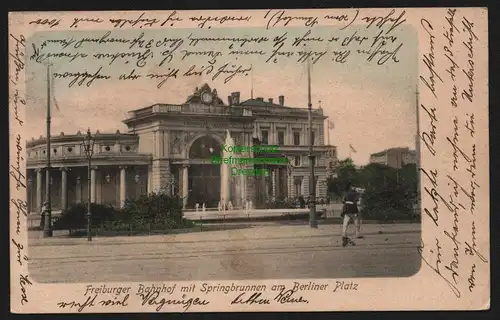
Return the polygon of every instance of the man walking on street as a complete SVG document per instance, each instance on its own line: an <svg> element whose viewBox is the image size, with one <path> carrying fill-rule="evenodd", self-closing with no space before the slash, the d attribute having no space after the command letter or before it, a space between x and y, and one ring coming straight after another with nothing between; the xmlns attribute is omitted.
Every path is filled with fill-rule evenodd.
<svg viewBox="0 0 500 320"><path fill-rule="evenodd" d="M360 237L360 233L358 215L359 211L358 206L359 195L354 188L348 187L348 191L344 196L342 200L343 206L341 217L343 217L342 234L342 246L345 247L350 241L347 235L347 231L349 223L351 219L354 221L355 227L356 237Z"/></svg>

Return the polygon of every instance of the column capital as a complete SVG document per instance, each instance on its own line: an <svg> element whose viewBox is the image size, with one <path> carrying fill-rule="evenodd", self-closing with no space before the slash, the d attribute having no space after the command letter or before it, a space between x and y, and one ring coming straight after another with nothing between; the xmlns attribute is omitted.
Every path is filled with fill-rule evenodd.
<svg viewBox="0 0 500 320"><path fill-rule="evenodd" d="M190 166L190 164L182 164L182 168L189 168Z"/></svg>
<svg viewBox="0 0 500 320"><path fill-rule="evenodd" d="M68 167L64 166L62 167L60 167L59 170L62 171L66 171L66 172L70 170Z"/></svg>
<svg viewBox="0 0 500 320"><path fill-rule="evenodd" d="M39 173L43 172L43 169L42 168L37 168L33 170L37 173Z"/></svg>
<svg viewBox="0 0 500 320"><path fill-rule="evenodd" d="M121 170L126 170L129 166L124 165L120 165L119 168Z"/></svg>
<svg viewBox="0 0 500 320"><path fill-rule="evenodd" d="M94 170L98 170L98 166L91 166L91 169Z"/></svg>

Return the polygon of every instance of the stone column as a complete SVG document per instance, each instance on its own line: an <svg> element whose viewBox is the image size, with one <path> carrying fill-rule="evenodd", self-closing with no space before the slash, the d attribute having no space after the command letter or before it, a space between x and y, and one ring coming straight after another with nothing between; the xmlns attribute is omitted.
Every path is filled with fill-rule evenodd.
<svg viewBox="0 0 500 320"><path fill-rule="evenodd" d="M96 173L97 167L93 166L95 167L91 167L90 187L90 192L91 200L90 198L91 203L95 203L96 201Z"/></svg>
<svg viewBox="0 0 500 320"><path fill-rule="evenodd" d="M151 192L152 188L152 166L150 165L148 165L147 170L147 188L146 193L147 193Z"/></svg>
<svg viewBox="0 0 500 320"><path fill-rule="evenodd" d="M262 190L260 193L262 196L262 203L265 203L266 199L267 201L268 193L268 181L267 183L268 176L264 175L262 175L261 177L260 175L261 181ZM264 169L270 169L268 167L264 165L264 166L260 168ZM267 174L272 175L272 172L270 171L267 172L269 173Z"/></svg>
<svg viewBox="0 0 500 320"><path fill-rule="evenodd" d="M293 180L292 175L288 175L287 178L287 196L289 199L293 197Z"/></svg>
<svg viewBox="0 0 500 320"><path fill-rule="evenodd" d="M278 196L277 191L278 172L277 168L273 168L272 173L272 197L275 198Z"/></svg>
<svg viewBox="0 0 500 320"><path fill-rule="evenodd" d="M281 180L282 168L280 167L279 166L276 170L276 185L275 190L276 196L277 198L281 197Z"/></svg>
<svg viewBox="0 0 500 320"><path fill-rule="evenodd" d="M186 208L187 204L189 190L188 187L188 171L189 165L183 165L181 171L182 169L182 190L183 204L183 208Z"/></svg>
<svg viewBox="0 0 500 320"><path fill-rule="evenodd" d="M240 203L239 205L243 208L245 208L246 199L248 198L247 191L247 182L246 175L240 175L240 191L239 189L240 194L239 195Z"/></svg>
<svg viewBox="0 0 500 320"><path fill-rule="evenodd" d="M82 186L81 177L79 176L78 175L77 179L75 191L76 199L76 203L79 204L82 202Z"/></svg>
<svg viewBox="0 0 500 320"><path fill-rule="evenodd" d="M42 169L36 169L36 194L36 212L39 213L40 213L42 206Z"/></svg>
<svg viewBox="0 0 500 320"><path fill-rule="evenodd" d="M121 166L119 167L120 171L120 207L123 208L125 204L126 198L126 191L127 193L126 187L127 189L126 182L126 171L127 167L125 166Z"/></svg>
<svg viewBox="0 0 500 320"><path fill-rule="evenodd" d="M67 209L67 174L68 168L66 167L62 167L60 168L61 172L61 210L63 210L63 211Z"/></svg>
<svg viewBox="0 0 500 320"><path fill-rule="evenodd" d="M308 179L304 176L301 180L301 195L304 197L308 197L308 183L309 183Z"/></svg>

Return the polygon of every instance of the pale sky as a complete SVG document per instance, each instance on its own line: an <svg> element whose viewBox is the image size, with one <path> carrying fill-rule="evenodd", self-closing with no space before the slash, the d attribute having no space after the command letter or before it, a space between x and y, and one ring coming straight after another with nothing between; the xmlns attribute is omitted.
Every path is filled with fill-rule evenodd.
<svg viewBox="0 0 500 320"><path fill-rule="evenodd" d="M417 44L416 32L408 26L401 26L400 31L394 34L405 41L397 54L400 63L387 63L378 67L375 61L367 62L366 57L352 53L345 64L333 63L330 56L324 57L312 66L312 96L313 108L317 108L319 100L325 114L334 122L335 127L330 133L330 144L337 146L340 160L349 156L349 143L358 151L351 156L357 165L368 164L369 154L393 147L415 147L416 122ZM245 66L253 65L253 75L236 77L225 85L222 77L212 82L211 76L170 78L162 88L157 89L155 80L145 79L134 81L111 80L96 82L90 87L85 86L68 88L68 79L54 79L53 92L60 110L52 109L52 133L57 136L61 131L70 134L88 130L104 132L127 131L126 127L121 121L125 119L128 111L159 103L181 104L194 90L205 82L215 89L224 102L232 91L240 91L242 101L250 98L251 85L253 77L254 97L273 98L276 104L280 95L285 95L285 106L307 108L307 87L306 64L298 64L295 59L280 59L279 64L265 63L266 57L240 57L237 62ZM27 90L27 138L45 135L45 113L47 103L46 67L29 59L26 66ZM145 32L144 38L185 37L191 33L201 36L219 37L250 36L267 36L271 39L285 31L290 38L301 36L308 30L303 28L272 29L264 32L261 28L242 29L168 29L168 35L165 31L147 30L130 30L112 33L112 37L134 38ZM109 67L108 60L78 59L69 64L67 58L52 58L52 72L82 72L86 69L92 74L102 65L102 72L115 76L133 69L135 61L125 64L119 59ZM121 51L128 52L125 45L99 45L87 43L76 49L71 46L65 49L54 43L50 43L39 52L77 52L89 54ZM27 57L33 54L32 42L39 48L42 40L67 38L101 37L106 31L86 32L60 32L40 33L27 40ZM356 32L370 38L376 35L378 29L366 29L353 26L345 31L334 27L315 28L310 36L328 38L332 36L343 38ZM171 65L158 66L159 61L151 62L143 68L136 68L142 75L151 72L165 73L170 66L186 70L192 64L207 65L207 58L191 57ZM325 42L307 45L312 50L340 50L340 43ZM228 43L212 44L198 47L189 50L227 50ZM246 44L246 50L271 50L269 45ZM162 50L154 49L153 55L160 58ZM226 56L217 58L221 62L231 58ZM389 44L387 49L395 48L397 44ZM353 52L359 47L349 47Z"/></svg>

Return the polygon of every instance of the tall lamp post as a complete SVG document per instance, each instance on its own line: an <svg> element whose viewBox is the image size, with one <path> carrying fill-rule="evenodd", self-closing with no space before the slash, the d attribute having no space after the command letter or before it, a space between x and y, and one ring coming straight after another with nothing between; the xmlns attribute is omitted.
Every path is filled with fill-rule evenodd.
<svg viewBox="0 0 500 320"><path fill-rule="evenodd" d="M310 171L309 186L310 195L309 200L309 207L310 211L309 218L309 224L311 228L318 228L318 224L316 218L316 183L314 165L315 167L315 157L313 153L313 147L314 141L313 142L312 116L311 87L310 63L308 60L308 70L307 68L308 76L308 114L309 136L309 167Z"/></svg>
<svg viewBox="0 0 500 320"><path fill-rule="evenodd" d="M83 142L85 156L88 161L88 187L87 220L87 240L92 242L91 227L91 220L92 222L91 215L91 160L93 155L94 143L95 142L92 136L89 128Z"/></svg>
<svg viewBox="0 0 500 320"><path fill-rule="evenodd" d="M47 99L46 122L46 130L47 132L46 143L46 200L45 215L43 233L43 237L53 237L52 222L51 193L51 183L50 185L51 176L51 114L50 75L50 62L47 65Z"/></svg>

